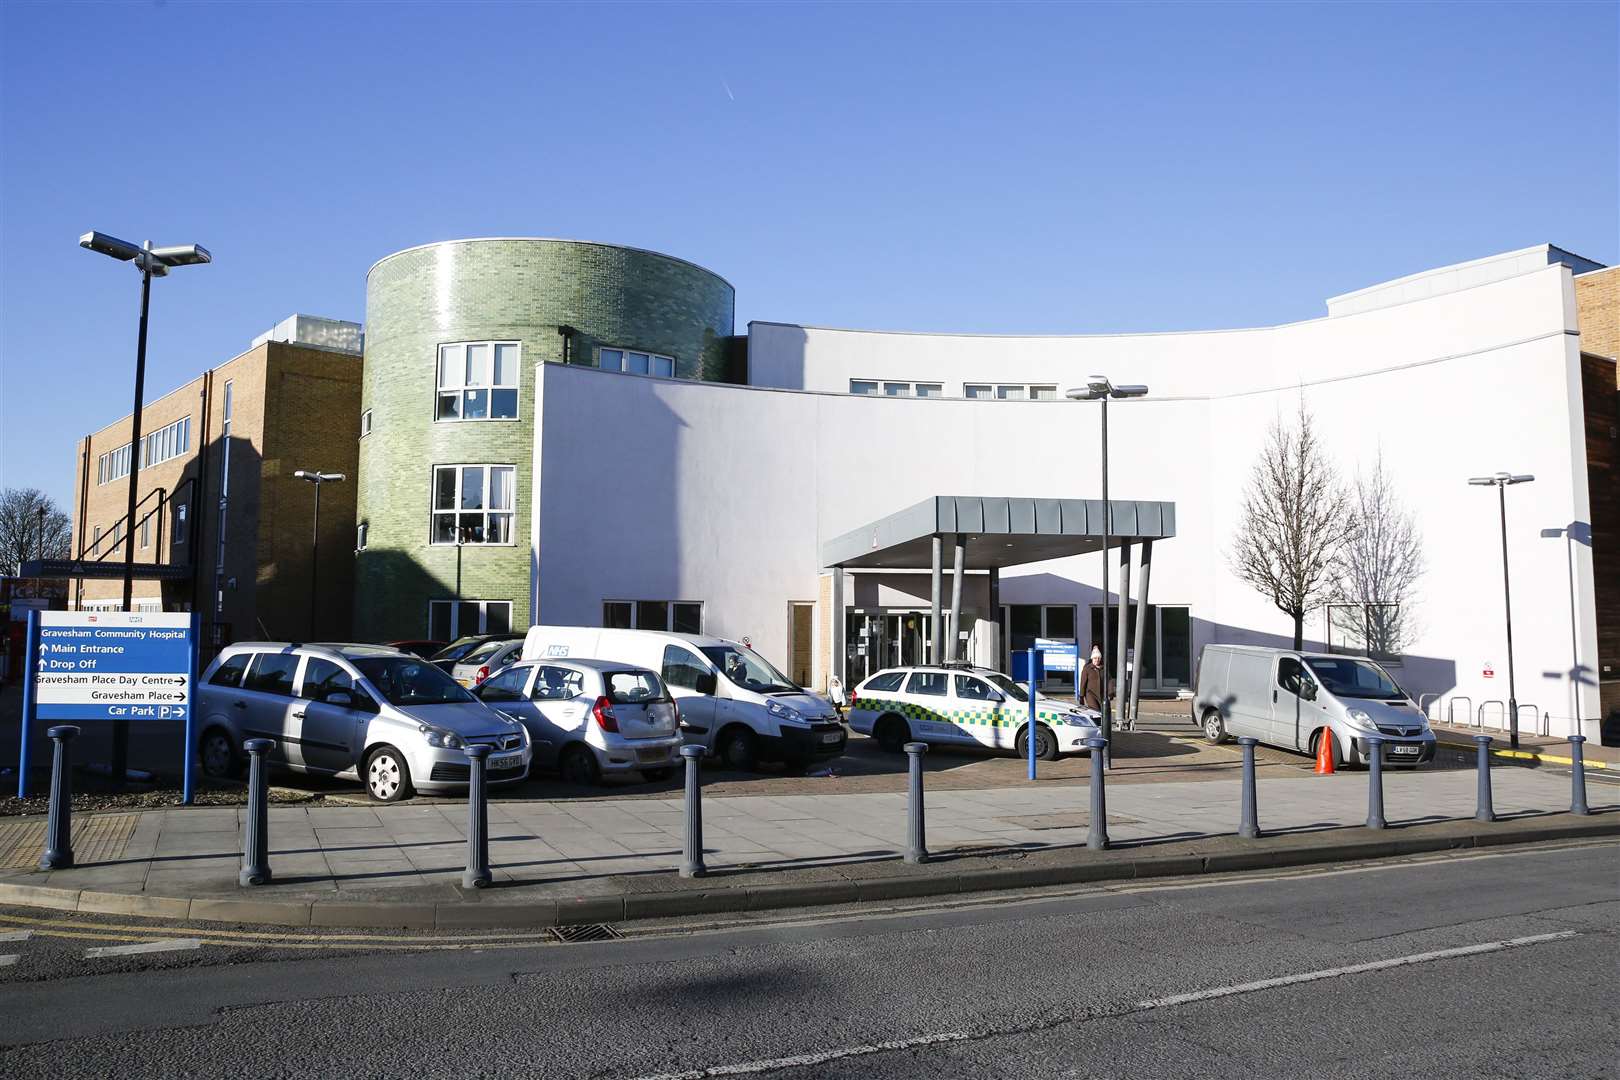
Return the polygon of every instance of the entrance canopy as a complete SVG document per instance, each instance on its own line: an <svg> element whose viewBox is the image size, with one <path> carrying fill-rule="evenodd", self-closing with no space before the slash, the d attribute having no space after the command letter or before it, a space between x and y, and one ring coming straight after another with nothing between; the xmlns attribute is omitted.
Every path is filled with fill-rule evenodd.
<svg viewBox="0 0 1620 1080"><path fill-rule="evenodd" d="M935 565L934 537L957 535L963 538L963 569L992 569L1100 551L1103 545L1104 503L1100 500L936 496L822 543L821 556L824 567L851 569L927 569ZM1109 547L1168 538L1175 536L1175 506L1173 502L1109 500Z"/></svg>

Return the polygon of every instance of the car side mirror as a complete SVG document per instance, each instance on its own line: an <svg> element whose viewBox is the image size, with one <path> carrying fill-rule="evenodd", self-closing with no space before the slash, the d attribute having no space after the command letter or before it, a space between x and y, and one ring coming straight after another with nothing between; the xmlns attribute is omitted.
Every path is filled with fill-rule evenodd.
<svg viewBox="0 0 1620 1080"><path fill-rule="evenodd" d="M712 672L705 672L696 678L694 688L697 693L708 696L713 696L717 690L717 675Z"/></svg>
<svg viewBox="0 0 1620 1080"><path fill-rule="evenodd" d="M1302 684L1301 691L1301 695L1305 700L1312 701L1316 700L1318 691L1317 685L1314 681L1307 679Z"/></svg>

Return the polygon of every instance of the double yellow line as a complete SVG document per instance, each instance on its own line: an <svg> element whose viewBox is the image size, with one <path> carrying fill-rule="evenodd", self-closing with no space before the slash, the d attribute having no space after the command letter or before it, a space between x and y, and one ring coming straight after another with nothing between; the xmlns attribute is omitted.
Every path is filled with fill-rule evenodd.
<svg viewBox="0 0 1620 1080"><path fill-rule="evenodd" d="M241 931L210 928L162 926L103 922L81 919L56 919L0 913L0 925L32 930L35 936L132 943L168 939L178 936L201 939L207 944L299 949L349 949L410 951L532 947L557 943L548 933L489 935L393 935L356 933L302 934L267 931Z"/></svg>

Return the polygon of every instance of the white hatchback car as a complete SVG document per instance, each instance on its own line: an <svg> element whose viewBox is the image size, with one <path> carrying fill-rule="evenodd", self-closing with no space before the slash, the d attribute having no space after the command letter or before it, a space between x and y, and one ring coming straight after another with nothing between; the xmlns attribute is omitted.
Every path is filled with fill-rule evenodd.
<svg viewBox="0 0 1620 1080"><path fill-rule="evenodd" d="M582 784L597 784L604 774L639 771L650 781L668 778L678 763L681 741L679 711L669 692L655 672L621 662L572 659L520 661L491 676L473 692L487 705L518 720L529 731L536 764L555 765L567 782Z"/></svg>
<svg viewBox="0 0 1620 1080"><path fill-rule="evenodd" d="M851 730L873 736L886 751L899 752L907 741L1015 750L1021 755L1028 753L1029 697L1027 689L998 671L965 667L903 667L877 672L856 687L846 716ZM1085 751L1084 740L1100 733L1101 715L1095 711L1036 694L1036 755L1045 760L1055 760L1060 754Z"/></svg>

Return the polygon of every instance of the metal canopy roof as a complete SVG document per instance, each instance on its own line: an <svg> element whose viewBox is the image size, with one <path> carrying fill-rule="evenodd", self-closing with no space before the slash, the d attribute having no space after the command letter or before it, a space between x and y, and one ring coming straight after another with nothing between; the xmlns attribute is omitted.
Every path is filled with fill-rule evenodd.
<svg viewBox="0 0 1620 1080"><path fill-rule="evenodd" d="M824 567L908 569L932 568L932 536L962 533L966 536L965 567L971 569L997 568L1099 551L1102 547L1103 500L935 496L821 544L821 556ZM1171 502L1109 500L1109 546L1175 536L1175 505Z"/></svg>

